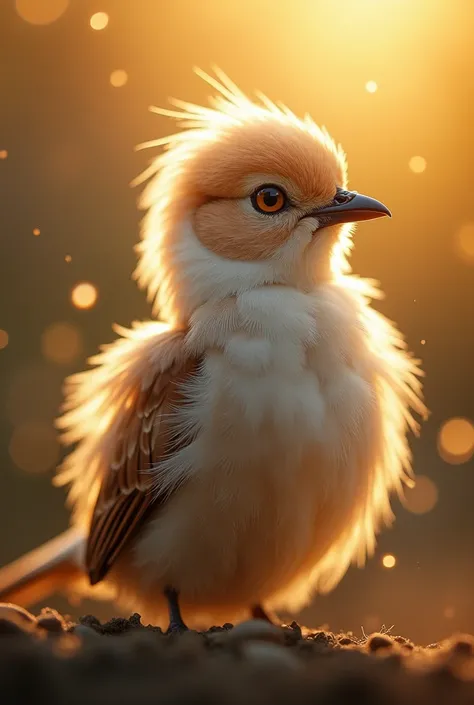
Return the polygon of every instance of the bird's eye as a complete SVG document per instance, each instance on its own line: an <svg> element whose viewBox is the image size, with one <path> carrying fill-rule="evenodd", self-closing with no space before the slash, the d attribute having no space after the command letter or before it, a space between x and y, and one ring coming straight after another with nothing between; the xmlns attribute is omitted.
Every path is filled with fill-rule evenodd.
<svg viewBox="0 0 474 705"><path fill-rule="evenodd" d="M265 185L259 187L253 194L251 198L253 207L259 212L266 214L275 214L281 212L285 207L287 203L287 198L285 192L280 187L273 185Z"/></svg>

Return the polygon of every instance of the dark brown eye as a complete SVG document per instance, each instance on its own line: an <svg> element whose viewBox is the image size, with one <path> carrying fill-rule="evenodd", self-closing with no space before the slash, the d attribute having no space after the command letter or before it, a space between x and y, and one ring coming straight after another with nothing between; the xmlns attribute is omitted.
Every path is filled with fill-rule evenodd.
<svg viewBox="0 0 474 705"><path fill-rule="evenodd" d="M251 198L253 206L259 212L267 214L276 214L283 210L286 206L287 200L285 192L280 188L274 185L266 185L258 188L254 193Z"/></svg>

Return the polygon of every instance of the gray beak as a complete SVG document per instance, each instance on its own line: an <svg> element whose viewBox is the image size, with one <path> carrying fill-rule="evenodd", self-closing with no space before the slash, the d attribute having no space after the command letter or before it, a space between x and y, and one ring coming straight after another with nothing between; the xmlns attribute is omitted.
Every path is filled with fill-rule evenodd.
<svg viewBox="0 0 474 705"><path fill-rule="evenodd" d="M356 192L337 189L336 195L333 201L327 206L315 210L306 215L317 217L320 222L320 228L326 227L341 223L354 222L373 219L385 216L391 217L391 213L387 207L377 200L367 196L359 194Z"/></svg>

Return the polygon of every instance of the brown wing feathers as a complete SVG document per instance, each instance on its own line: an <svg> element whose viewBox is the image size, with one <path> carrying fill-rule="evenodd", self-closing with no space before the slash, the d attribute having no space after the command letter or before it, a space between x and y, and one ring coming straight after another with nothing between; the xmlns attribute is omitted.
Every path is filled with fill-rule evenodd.
<svg viewBox="0 0 474 705"><path fill-rule="evenodd" d="M151 477L148 470L162 458L169 448L170 442L176 436L173 432L173 410L182 397L181 384L198 369L198 359L184 359L179 355L167 367L154 375L146 373L140 388L133 389L122 410L123 420L115 436L116 444L114 459L105 474L91 521L86 554L86 564L92 585L102 580L133 533L138 530L145 516L155 502L156 493L151 493Z"/></svg>

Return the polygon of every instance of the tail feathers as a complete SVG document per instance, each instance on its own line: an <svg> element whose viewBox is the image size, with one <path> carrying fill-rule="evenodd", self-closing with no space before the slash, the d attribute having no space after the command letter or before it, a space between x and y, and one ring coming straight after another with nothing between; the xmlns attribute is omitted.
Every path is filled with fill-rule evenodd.
<svg viewBox="0 0 474 705"><path fill-rule="evenodd" d="M26 607L57 592L64 591L78 579L84 576L82 561L84 546L84 537L77 529L71 528L10 564L0 570L0 601L7 602L14 602Z"/></svg>

